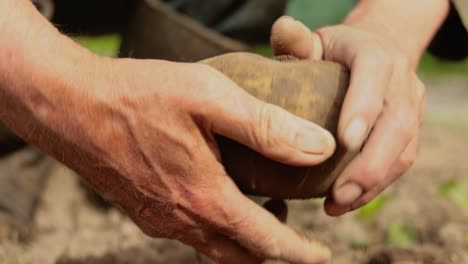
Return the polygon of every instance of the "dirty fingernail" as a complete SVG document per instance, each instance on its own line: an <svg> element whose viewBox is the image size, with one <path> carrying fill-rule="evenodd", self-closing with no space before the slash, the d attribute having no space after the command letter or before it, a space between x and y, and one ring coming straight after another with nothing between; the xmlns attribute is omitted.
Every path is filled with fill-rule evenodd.
<svg viewBox="0 0 468 264"><path fill-rule="evenodd" d="M324 154L329 148L329 141L327 137L324 132L320 131L320 130L307 127L304 127L299 130L296 140L298 141L296 143L299 149L309 154L320 155Z"/></svg>
<svg viewBox="0 0 468 264"><path fill-rule="evenodd" d="M351 204L355 201L360 198L363 193L363 191L361 187L357 184L353 183L347 183L338 190L336 196L334 199L337 204L343 205L347 205Z"/></svg>
<svg viewBox="0 0 468 264"><path fill-rule="evenodd" d="M366 121L366 120L361 117L354 119L347 128L345 132L344 142L347 147L351 150L358 150L362 145L367 135L368 125Z"/></svg>

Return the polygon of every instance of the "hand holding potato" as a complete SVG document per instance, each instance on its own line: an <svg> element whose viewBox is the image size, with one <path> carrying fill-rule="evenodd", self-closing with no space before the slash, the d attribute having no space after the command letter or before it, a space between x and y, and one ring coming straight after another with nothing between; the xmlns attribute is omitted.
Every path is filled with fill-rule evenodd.
<svg viewBox="0 0 468 264"><path fill-rule="evenodd" d="M329 60L347 65L351 71L351 81L342 110L338 130L338 138L347 148L362 151L343 172L336 182L332 194L326 202L326 210L331 215L339 215L364 205L410 168L416 158L418 143L418 131L424 116L425 87L415 73L415 65L410 62L392 39L371 33L356 26L341 25L326 27L311 33L302 23L286 17L277 21L272 30L272 45L277 55L288 54L304 59L315 60Z"/></svg>
<svg viewBox="0 0 468 264"><path fill-rule="evenodd" d="M72 162L67 163L77 170L105 197L119 206L150 236L177 239L195 248L222 263L252 263L264 258L285 260L294 263L320 263L329 257L329 251L306 240L278 220L270 213L244 196L223 169L214 135L219 134L237 141L250 147L273 159L294 164L315 164L329 157L330 152L315 151L315 148L333 148L334 142L329 133L312 123L294 116L280 108L260 101L251 96L226 77L212 68L202 64L182 64L158 61L114 60L100 68L109 70L103 72L104 78L113 82L105 82L88 95L88 115L81 113L82 122L77 129L88 131L89 135L97 135L96 139L82 137L82 148L93 154L93 149L99 149L101 154L95 155L98 166Z"/></svg>

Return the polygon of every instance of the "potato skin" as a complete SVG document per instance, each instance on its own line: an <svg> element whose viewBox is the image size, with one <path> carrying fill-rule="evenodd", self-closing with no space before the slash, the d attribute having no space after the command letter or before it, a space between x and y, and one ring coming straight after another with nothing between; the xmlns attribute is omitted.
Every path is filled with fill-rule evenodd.
<svg viewBox="0 0 468 264"><path fill-rule="evenodd" d="M315 62L285 59L274 60L250 53L230 53L202 61L223 73L252 95L264 101L280 106L288 111L313 122L327 129L336 137L337 127L342 104L349 84L350 73L343 65L330 62ZM301 199L325 196L333 183L345 167L358 153L348 152L338 141L336 151L330 159L319 165L311 167L298 167L282 164L269 159L241 144L220 136L218 140L222 156L222 161L226 170L243 192L247 194L271 197L278 199Z"/></svg>

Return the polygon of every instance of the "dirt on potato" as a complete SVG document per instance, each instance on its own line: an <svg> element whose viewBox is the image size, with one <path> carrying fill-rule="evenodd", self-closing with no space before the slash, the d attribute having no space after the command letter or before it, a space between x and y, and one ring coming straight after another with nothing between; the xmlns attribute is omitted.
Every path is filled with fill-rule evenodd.
<svg viewBox="0 0 468 264"><path fill-rule="evenodd" d="M432 83L428 88L428 102L426 122L421 131L421 146L418 160L412 169L373 202L362 209L338 218L329 217L324 214L321 200L295 201L289 202L290 210L289 223L296 229L322 241L332 248L334 255L332 263L339 264L357 263L370 264L436 263L455 264L468 263L468 81L463 81ZM34 219L34 225L30 237L23 242L15 238L0 242L0 263L58 263L62 264L107 263L119 264L176 263L209 263L206 259L190 248L174 241L148 238L128 219L115 209L104 210L90 203L76 175L60 165L56 165L50 178Z"/></svg>

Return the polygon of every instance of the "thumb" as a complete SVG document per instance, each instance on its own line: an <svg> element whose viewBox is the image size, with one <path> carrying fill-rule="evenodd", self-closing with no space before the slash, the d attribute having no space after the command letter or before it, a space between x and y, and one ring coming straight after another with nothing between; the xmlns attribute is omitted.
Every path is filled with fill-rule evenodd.
<svg viewBox="0 0 468 264"><path fill-rule="evenodd" d="M212 129L212 132L229 138L247 146L263 155L282 163L299 166L308 166L317 164L322 162L329 158L333 153L335 149L335 140L331 133L317 125L311 122L294 115L279 107L259 100L238 87L231 95L231 98L218 105L217 111L209 111L206 113Z"/></svg>
<svg viewBox="0 0 468 264"><path fill-rule="evenodd" d="M323 57L323 50L321 38L317 33L311 31L301 22L294 19L294 18L285 16L278 19L272 27L272 29L270 41L275 55L291 55L301 59L316 60L321 60Z"/></svg>

